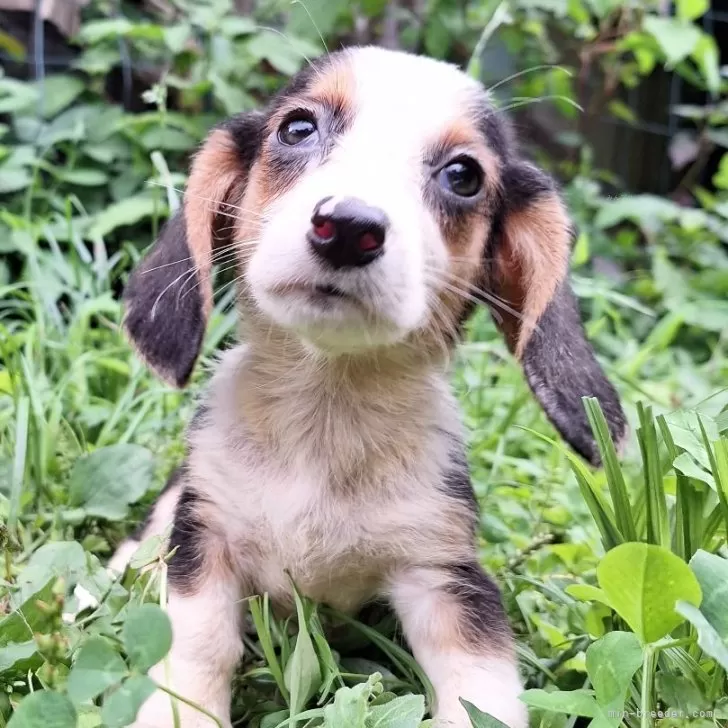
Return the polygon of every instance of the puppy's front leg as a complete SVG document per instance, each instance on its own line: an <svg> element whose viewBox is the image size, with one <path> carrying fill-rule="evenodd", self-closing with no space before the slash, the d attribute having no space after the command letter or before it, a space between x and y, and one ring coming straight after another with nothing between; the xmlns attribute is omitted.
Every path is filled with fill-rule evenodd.
<svg viewBox="0 0 728 728"><path fill-rule="evenodd" d="M150 674L157 683L166 687L215 716L226 728L230 726L231 684L235 668L242 655L241 626L241 583L229 567L224 544L207 528L194 500L182 492L169 545L176 550L169 564L169 594L167 611L172 624L173 644L165 666L164 661L151 669ZM159 689L142 707L133 728L173 728L172 697ZM180 728L214 728L216 723L200 711L176 700Z"/></svg>
<svg viewBox="0 0 728 728"><path fill-rule="evenodd" d="M461 697L502 721L511 728L526 728L528 721L526 707L517 699L522 690L509 627L501 604L499 590L476 562L441 568L411 567L397 573L391 585L392 601L414 655L432 682L436 695L435 724L439 727L470 728L470 721L460 702Z"/></svg>

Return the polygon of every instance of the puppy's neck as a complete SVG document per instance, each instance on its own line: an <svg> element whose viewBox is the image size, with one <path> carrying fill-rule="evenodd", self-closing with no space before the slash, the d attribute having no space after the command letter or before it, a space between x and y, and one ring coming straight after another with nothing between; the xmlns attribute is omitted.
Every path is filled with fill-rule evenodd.
<svg viewBox="0 0 728 728"><path fill-rule="evenodd" d="M272 331L249 339L236 364L234 385L237 417L247 436L274 458L293 463L300 457L328 472L331 480L344 483L355 473L381 473L382 469L407 467L420 458L429 433L445 425L455 411L447 382L445 356L427 355L409 345L353 355L331 357L314 352L284 333Z"/></svg>

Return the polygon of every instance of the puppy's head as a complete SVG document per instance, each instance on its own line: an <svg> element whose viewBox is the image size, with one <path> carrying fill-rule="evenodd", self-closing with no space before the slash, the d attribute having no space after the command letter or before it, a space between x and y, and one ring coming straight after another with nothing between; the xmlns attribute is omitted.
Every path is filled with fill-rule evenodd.
<svg viewBox="0 0 728 728"><path fill-rule="evenodd" d="M587 342L567 279L572 227L552 179L517 155L507 123L492 106L482 86L450 65L424 58L373 48L359 48L330 55L306 69L263 111L238 116L213 130L194 160L182 211L170 220L153 249L132 276L127 287L126 328L144 358L160 375L181 387L187 382L200 348L212 299L210 272L215 254L238 263L244 316L253 329L282 328L327 357L395 346L425 345L451 338L478 300L488 305L547 414L574 448L591 461L599 459L580 399L585 395L598 396L617 441L624 435L625 421L616 394L602 372Z"/></svg>

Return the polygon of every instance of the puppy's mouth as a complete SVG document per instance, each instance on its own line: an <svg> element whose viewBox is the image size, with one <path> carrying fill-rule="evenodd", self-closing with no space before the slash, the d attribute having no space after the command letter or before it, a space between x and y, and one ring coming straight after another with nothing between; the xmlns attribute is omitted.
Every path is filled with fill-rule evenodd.
<svg viewBox="0 0 728 728"><path fill-rule="evenodd" d="M349 294L333 285L328 284L326 285L318 285L314 286L315 294L328 298L337 298L353 300L353 297Z"/></svg>
<svg viewBox="0 0 728 728"><path fill-rule="evenodd" d="M273 292L278 295L288 295L292 294L305 296L311 302L323 304L339 301L347 302L362 306L362 301L350 293L332 284L314 284L310 285L296 284L275 287Z"/></svg>

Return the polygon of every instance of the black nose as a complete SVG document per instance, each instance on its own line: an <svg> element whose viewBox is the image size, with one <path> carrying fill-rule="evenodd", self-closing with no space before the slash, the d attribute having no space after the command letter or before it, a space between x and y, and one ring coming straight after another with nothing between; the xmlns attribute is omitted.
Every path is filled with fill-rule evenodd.
<svg viewBox="0 0 728 728"><path fill-rule="evenodd" d="M308 240L314 252L335 268L356 267L365 266L377 258L382 252L387 229L389 222L385 212L378 208L369 206L362 201L355 198L344 198L332 205L331 196L320 201L316 206L311 220L312 226L308 234Z"/></svg>

